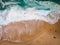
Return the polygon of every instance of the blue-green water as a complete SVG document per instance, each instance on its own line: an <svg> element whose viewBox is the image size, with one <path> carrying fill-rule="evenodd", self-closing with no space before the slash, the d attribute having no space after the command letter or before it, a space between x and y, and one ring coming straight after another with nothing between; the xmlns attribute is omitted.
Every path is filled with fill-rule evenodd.
<svg viewBox="0 0 60 45"><path fill-rule="evenodd" d="M59 10L60 9L60 5L58 0L54 0L56 1L52 0L48 1L49 0L2 0L2 1L4 4L10 2L14 2L12 3L16 2L20 2L16 4L11 4L5 5L3 8L3 5L0 1L0 10L4 10L11 7L11 6L18 5L24 9L29 8L35 7L35 9L40 10L53 10L58 9Z"/></svg>

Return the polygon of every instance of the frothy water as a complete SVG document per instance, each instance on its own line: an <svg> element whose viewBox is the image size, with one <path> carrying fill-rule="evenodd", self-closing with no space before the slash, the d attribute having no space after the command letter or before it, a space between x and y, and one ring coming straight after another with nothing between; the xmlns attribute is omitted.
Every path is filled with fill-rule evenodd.
<svg viewBox="0 0 60 45"><path fill-rule="evenodd" d="M2 11L1 9L0 14L0 25L7 25L11 22L17 22L22 21L35 20L42 20L51 24L55 24L57 21L58 23L58 21L60 17L60 5L57 4L53 2L47 1L43 1L29 0L20 0L16 1L18 0L14 1L15 0L6 2L5 3L1 0L1 2L0 3L1 3L3 8L6 7L8 7L6 9ZM0 7L1 7L1 6L0 5ZM59 11L58 12L58 10L59 10ZM54 13L54 11L55 11L55 12Z"/></svg>
<svg viewBox="0 0 60 45"><path fill-rule="evenodd" d="M35 20L42 20L51 24L55 24L59 19L59 13L52 12L51 10L36 10L35 7L31 8L28 8L24 10L20 7L19 6L15 6L11 7L11 9L7 11L6 9L4 12L7 12L2 14L3 15L5 14L6 16L2 16L4 17L0 16L0 25L7 25L11 22L17 22L22 21ZM6 14L6 13L7 13L8 14Z"/></svg>

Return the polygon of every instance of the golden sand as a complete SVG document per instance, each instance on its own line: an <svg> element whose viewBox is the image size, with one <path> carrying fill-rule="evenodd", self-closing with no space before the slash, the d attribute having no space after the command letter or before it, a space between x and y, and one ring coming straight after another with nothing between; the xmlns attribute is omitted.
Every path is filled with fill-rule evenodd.
<svg viewBox="0 0 60 45"><path fill-rule="evenodd" d="M3 27L4 34L1 40L3 40L3 41L0 41L0 45L60 45L60 20L56 24L49 24L49 23L43 21L36 20L36 21L24 21L24 22L15 22L15 23L11 23L4 27ZM5 40L5 41L4 41Z"/></svg>

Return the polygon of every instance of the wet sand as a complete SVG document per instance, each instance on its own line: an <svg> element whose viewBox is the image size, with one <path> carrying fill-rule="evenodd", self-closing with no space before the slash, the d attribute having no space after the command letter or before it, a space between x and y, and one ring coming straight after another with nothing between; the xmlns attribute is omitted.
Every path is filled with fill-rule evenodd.
<svg viewBox="0 0 60 45"><path fill-rule="evenodd" d="M4 32L4 35L2 40L4 39L8 39L9 41L0 41L0 45L60 45L60 20L56 24L50 24L46 22L43 22L43 21L27 21L27 22L16 22L16 23L11 23L10 24L4 27L4 30L5 32ZM17 40L20 40L21 42L13 42ZM12 36L11 38L8 38L9 36ZM12 27L13 27L13 31L12 31ZM19 33L20 30L20 33ZM8 32L6 33L6 32ZM23 31L22 30L23 30ZM12 31L12 32L11 31ZM22 32L21 31L22 31Z"/></svg>

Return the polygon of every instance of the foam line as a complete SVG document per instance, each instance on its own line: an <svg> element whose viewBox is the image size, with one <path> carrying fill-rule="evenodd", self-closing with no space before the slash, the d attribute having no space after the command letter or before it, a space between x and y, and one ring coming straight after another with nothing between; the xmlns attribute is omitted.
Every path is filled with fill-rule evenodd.
<svg viewBox="0 0 60 45"><path fill-rule="evenodd" d="M56 23L58 20L59 19L59 15L56 14L56 15L52 13L52 16L50 12L51 12L51 10L37 10L35 8L28 8L26 10L23 10L21 7L13 7L9 10L9 12L7 12L8 14L7 14L6 20L4 21L2 19L0 19L1 21L0 21L2 25L8 25L10 22L19 22L19 21L26 21L26 20L42 20L51 24L53 24ZM49 14L50 13L50 14ZM2 21L2 22L1 21Z"/></svg>

